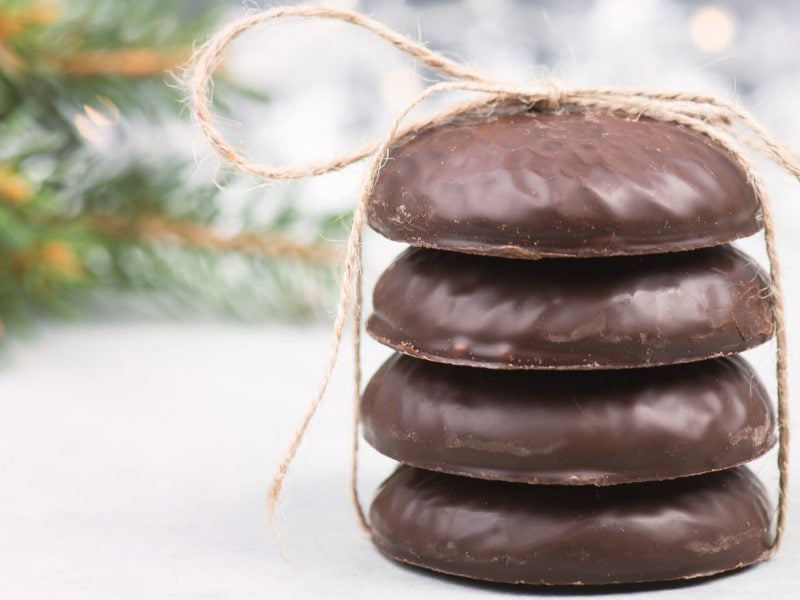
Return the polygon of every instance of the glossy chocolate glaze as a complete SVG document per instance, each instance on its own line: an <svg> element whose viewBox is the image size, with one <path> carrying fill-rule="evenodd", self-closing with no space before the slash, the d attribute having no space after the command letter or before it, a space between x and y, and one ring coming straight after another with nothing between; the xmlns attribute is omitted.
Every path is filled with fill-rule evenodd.
<svg viewBox="0 0 800 600"><path fill-rule="evenodd" d="M740 352L768 340L773 329L767 276L751 258L728 245L689 252L643 256L584 259L513 260L415 248L403 252L378 279L373 296L374 309L366 328L375 339L402 352L433 361L501 369L556 368L581 369L638 367L685 362Z"/></svg>
<svg viewBox="0 0 800 600"><path fill-rule="evenodd" d="M361 412L365 439L380 452L401 462L418 467L479 478L543 484L604 485L675 478L731 467L751 460L769 450L775 442L775 416L769 396L753 369L740 357L715 359L682 365L620 371L495 371L438 364L396 354L377 371L363 393Z"/></svg>
<svg viewBox="0 0 800 600"><path fill-rule="evenodd" d="M432 128L393 150L378 179L368 207L369 225L386 237L409 244L472 253L522 258L661 253L716 245L752 234L761 228L759 204L741 168L724 149L702 135L676 125L642 119L634 121L608 115L523 113Z"/></svg>
<svg viewBox="0 0 800 600"><path fill-rule="evenodd" d="M444 573L497 582L537 584L600 584L660 581L709 575L745 566L768 558L769 551L770 506L764 489L756 477L744 467L693 477L655 483L643 483L599 488L587 486L542 486L478 480L401 466L381 487L370 509L373 541L381 552L397 560Z"/></svg>

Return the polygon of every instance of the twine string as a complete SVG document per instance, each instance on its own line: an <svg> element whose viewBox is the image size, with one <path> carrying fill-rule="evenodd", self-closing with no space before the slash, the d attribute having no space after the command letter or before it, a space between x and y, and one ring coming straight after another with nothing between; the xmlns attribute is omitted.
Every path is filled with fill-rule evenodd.
<svg viewBox="0 0 800 600"><path fill-rule="evenodd" d="M273 528L275 507L292 462L327 389L336 363L348 318L353 318L354 402L351 477L351 494L359 523L366 533L371 531L357 491L357 461L361 376L360 359L361 331L362 267L361 245L367 205L376 180L391 148L433 125L445 123L461 115L489 115L498 110L536 111L581 110L613 114L635 119L644 118L680 125L702 134L724 147L743 169L759 201L762 214L766 250L769 261L775 337L779 441L778 445L779 495L771 552L775 553L784 535L788 503L789 435L786 332L784 322L784 307L772 207L764 185L742 147L749 147L800 180L800 161L746 111L730 101L703 94L643 89L589 88L569 88L550 78L537 85L517 85L494 80L445 57L371 19L353 11L321 7L278 7L244 17L221 30L196 52L187 83L193 117L215 151L238 170L262 179L297 180L334 171L369 157L370 164L354 210L351 230L346 244L340 292L326 364L318 386L294 434L272 480L267 497L267 508ZM340 21L369 30L421 64L440 74L445 80L428 86L399 112L385 136L331 159L304 164L271 165L252 162L228 141L215 126L211 111L213 74L229 45L244 32L270 21L287 18L307 18ZM431 115L406 123L409 113L434 95L453 91L477 94L477 98L455 102Z"/></svg>

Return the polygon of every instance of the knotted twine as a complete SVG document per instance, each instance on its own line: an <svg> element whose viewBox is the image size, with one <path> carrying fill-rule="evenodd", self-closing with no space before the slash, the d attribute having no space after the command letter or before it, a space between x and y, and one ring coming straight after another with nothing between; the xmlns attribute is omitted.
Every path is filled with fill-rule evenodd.
<svg viewBox="0 0 800 600"><path fill-rule="evenodd" d="M275 473L268 492L267 509L273 526L275 507L292 461L325 394L336 363L348 318L352 315L354 363L354 409L350 490L359 523L366 533L371 530L357 493L357 464L361 378L360 360L362 280L362 236L368 200L390 149L432 125L442 124L462 115L489 115L498 110L550 112L563 110L592 111L636 119L645 118L680 125L703 134L726 149L741 166L760 203L770 272L776 351L779 494L772 553L776 551L784 534L788 501L789 437L786 336L779 260L775 240L772 208L763 182L743 149L745 145L800 180L800 161L739 105L710 95L632 88L566 87L551 78L535 85L518 85L498 81L451 60L398 33L379 22L352 11L324 7L286 6L248 15L221 30L196 51L189 71L188 88L193 116L206 138L222 158L244 173L267 180L297 180L335 171L369 157L369 168L354 209L352 227L346 243L340 293L327 360L320 383ZM266 22L289 17L312 18L346 22L373 32L420 63L449 80L431 84L399 112L385 136L332 159L300 165L290 164L277 166L252 162L226 140L216 127L210 109L212 101L212 75L222 59L226 48L241 34ZM408 113L430 97L450 90L480 94L478 99L455 103L429 116L404 125Z"/></svg>

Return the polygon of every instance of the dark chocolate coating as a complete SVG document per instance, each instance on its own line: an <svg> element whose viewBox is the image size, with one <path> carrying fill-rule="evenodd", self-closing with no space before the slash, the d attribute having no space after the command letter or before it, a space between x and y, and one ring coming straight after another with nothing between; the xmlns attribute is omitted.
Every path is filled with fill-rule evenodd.
<svg viewBox="0 0 800 600"><path fill-rule="evenodd" d="M386 237L412 245L508 257L596 256L660 253L718 245L756 232L762 227L758 200L741 167L724 148L698 133L676 125L642 119L635 121L607 115L523 113L431 128L393 150L378 179L368 206L369 225Z"/></svg>
<svg viewBox="0 0 800 600"><path fill-rule="evenodd" d="M366 328L375 339L407 354L438 362L504 369L555 368L583 369L639 367L686 362L740 352L768 340L774 330L768 277L750 257L728 245L689 252L643 256L584 259L513 260L415 248L404 251L379 278L373 293L374 309Z"/></svg>
<svg viewBox="0 0 800 600"><path fill-rule="evenodd" d="M735 466L751 460L769 450L775 442L775 416L769 396L753 369L740 357L714 359L681 365L622 371L496 371L438 364L396 354L377 371L363 393L361 412L365 439L377 450L399 462L431 470L481 478L541 484L604 485L684 477Z"/></svg>
<svg viewBox="0 0 800 600"><path fill-rule="evenodd" d="M401 466L381 487L370 509L373 541L381 552L396 560L445 573L495 582L538 584L606 584L672 580L709 575L749 565L767 558L771 509L764 488L754 475L742 467L699 476L662 482L603 487L579 486L542 486L471 479Z"/></svg>

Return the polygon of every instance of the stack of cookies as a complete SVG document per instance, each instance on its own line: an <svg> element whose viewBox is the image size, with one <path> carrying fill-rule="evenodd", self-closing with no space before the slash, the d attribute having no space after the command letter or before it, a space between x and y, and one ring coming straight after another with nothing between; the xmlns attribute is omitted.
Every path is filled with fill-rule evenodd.
<svg viewBox="0 0 800 600"><path fill-rule="evenodd" d="M582 113L517 113L439 125L394 148L376 183L369 207L369 224L384 236L410 245L381 276L375 288L368 333L397 351L376 373L365 390L361 410L367 442L403 464L380 488L370 510L374 543L388 557L436 571L490 581L541 584L597 584L670 580L718 573L758 562L769 554L771 510L763 486L743 464L768 451L775 442L775 417L768 393L748 363L736 354L769 340L774 331L768 277L754 261L727 243L761 230L759 203L739 164L722 148L700 134L672 124Z"/></svg>

